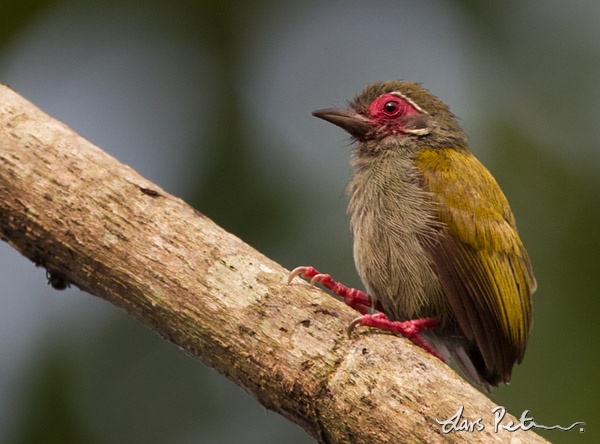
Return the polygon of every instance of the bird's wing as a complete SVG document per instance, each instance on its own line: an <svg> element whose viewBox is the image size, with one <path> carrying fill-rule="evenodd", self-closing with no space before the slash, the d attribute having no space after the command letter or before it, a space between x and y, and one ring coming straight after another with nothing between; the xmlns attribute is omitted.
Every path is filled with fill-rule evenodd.
<svg viewBox="0 0 600 444"><path fill-rule="evenodd" d="M466 149L440 148L422 150L418 153L416 161L423 176L424 188L431 192L438 209L438 215L441 226L438 239L425 239L424 244L429 252L447 298L461 329L468 338L476 343L488 369L495 369L504 381L508 381L515 361L521 362L524 354L531 323L531 295L536 286L529 257L517 233L514 218L507 201L496 181L486 168Z"/></svg>

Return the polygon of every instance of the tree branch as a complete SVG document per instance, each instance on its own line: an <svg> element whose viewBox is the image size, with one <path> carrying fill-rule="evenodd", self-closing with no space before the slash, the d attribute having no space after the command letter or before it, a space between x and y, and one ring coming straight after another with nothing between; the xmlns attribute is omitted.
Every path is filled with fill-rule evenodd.
<svg viewBox="0 0 600 444"><path fill-rule="evenodd" d="M346 337L345 328L357 313L332 297L297 280L287 286L288 271L214 224L212 221L119 162L6 87L0 85L0 237L31 260L87 292L100 297L121 308L181 348L198 357L255 396L259 402L296 423L321 443L482 442L506 442L511 438L529 442L545 442L532 432L494 432L492 409L496 406L442 363L405 340L365 329L355 332L351 340ZM436 419L450 418L463 405L466 419L482 418L483 431L443 433ZM507 416L502 423L516 419Z"/></svg>

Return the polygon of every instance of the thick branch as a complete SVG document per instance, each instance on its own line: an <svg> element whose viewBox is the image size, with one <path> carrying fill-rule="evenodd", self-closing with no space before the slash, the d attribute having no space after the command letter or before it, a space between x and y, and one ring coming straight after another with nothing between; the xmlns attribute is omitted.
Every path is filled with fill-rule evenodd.
<svg viewBox="0 0 600 444"><path fill-rule="evenodd" d="M0 237L38 265L65 276L72 284L121 308L175 344L198 357L253 394L264 405L302 426L310 434L322 443L478 442L508 442L511 438L529 442L545 442L532 432L493 432L493 403L436 359L403 339L362 329L348 340L344 329L357 313L326 294L301 283L286 285L287 271L173 196L119 162L6 87L0 85ZM435 419L447 419L464 405L464 417L473 420L482 416L483 431L444 433Z"/></svg>

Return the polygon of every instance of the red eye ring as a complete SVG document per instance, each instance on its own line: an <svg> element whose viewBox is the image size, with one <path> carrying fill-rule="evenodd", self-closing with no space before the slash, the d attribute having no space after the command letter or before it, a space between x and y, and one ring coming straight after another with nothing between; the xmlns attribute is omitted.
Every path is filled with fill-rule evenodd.
<svg viewBox="0 0 600 444"><path fill-rule="evenodd" d="M409 114L420 114L422 112L416 108L404 98L394 93L385 93L374 100L369 107L369 115L374 121L381 124L386 122L397 121Z"/></svg>

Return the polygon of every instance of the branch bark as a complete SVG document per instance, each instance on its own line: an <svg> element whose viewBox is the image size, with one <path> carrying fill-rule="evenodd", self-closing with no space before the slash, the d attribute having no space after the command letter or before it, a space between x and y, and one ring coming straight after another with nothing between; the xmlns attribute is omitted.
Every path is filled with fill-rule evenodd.
<svg viewBox="0 0 600 444"><path fill-rule="evenodd" d="M264 405L303 427L308 433L321 443L482 442L546 442L532 431L494 432L492 410L495 405L441 362L403 339L363 329L355 332L349 340L344 329L357 313L332 297L297 280L287 286L288 271L221 228L182 201L147 180L4 86L0 86L0 237L32 261L84 290L117 306L240 385ZM464 405L463 418L473 421L480 417L484 430L445 433L435 419L448 419ZM518 420L507 414L502 423Z"/></svg>

